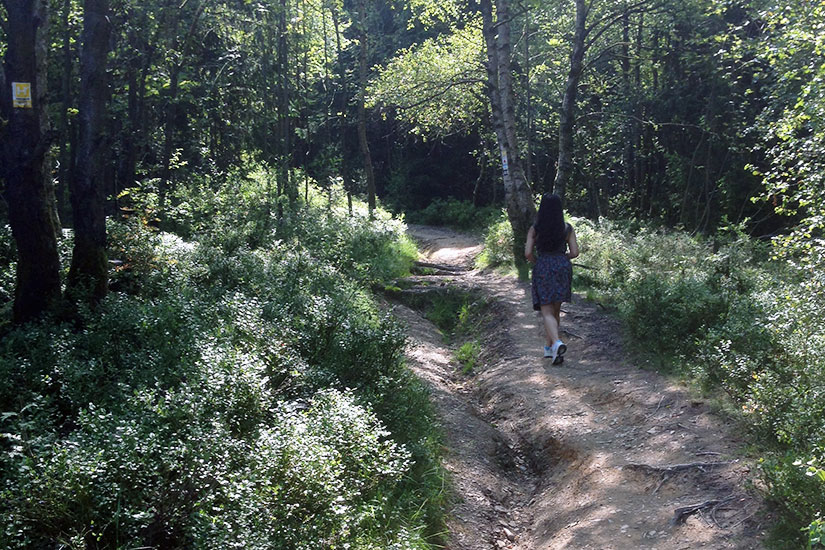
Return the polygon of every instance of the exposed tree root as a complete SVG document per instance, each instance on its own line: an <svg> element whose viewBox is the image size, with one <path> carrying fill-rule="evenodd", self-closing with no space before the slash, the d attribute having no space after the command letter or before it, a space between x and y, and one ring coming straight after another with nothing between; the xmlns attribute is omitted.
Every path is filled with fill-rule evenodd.
<svg viewBox="0 0 825 550"><path fill-rule="evenodd" d="M676 525L683 524L689 516L695 513L707 510L712 514L721 506L733 500L733 496L722 499L712 499L701 503L678 508L674 512L674 516L671 521L671 525L675 526Z"/></svg>
<svg viewBox="0 0 825 550"><path fill-rule="evenodd" d="M636 463L628 463L624 468L643 471L653 473L660 473L668 476L681 471L692 469L697 469L703 471L707 468L731 464L735 461L724 461L722 462L696 462L692 463L658 466L654 466L646 464Z"/></svg>
<svg viewBox="0 0 825 550"><path fill-rule="evenodd" d="M439 271L451 273L460 273L469 271L470 269L466 267L460 266L441 264L431 263L429 262L415 261L413 265L417 268L422 268L433 269Z"/></svg>

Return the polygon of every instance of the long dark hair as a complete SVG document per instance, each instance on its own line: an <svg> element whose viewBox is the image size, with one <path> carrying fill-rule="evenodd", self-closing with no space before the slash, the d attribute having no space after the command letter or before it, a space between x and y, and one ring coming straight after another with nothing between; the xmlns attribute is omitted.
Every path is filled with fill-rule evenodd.
<svg viewBox="0 0 825 550"><path fill-rule="evenodd" d="M537 237L537 247L539 251L554 251L561 247L565 239L566 233L566 227L563 214L561 198L555 194L545 194L542 198L537 215L535 226Z"/></svg>

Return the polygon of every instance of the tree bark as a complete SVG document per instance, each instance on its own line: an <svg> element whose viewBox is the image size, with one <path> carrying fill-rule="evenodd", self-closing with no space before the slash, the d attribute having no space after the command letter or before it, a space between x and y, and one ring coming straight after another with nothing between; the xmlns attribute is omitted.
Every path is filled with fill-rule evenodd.
<svg viewBox="0 0 825 550"><path fill-rule="evenodd" d="M576 0L576 14L574 38L570 61L570 66L563 96L560 116L558 165L554 185L554 191L564 200L567 187L573 173L573 157L576 101L579 83L583 68L583 61L585 52L586 20L588 11L584 0Z"/></svg>
<svg viewBox="0 0 825 550"><path fill-rule="evenodd" d="M346 67L342 61L342 52L340 18L335 1L330 7L336 42L336 57L339 66L340 90L336 92L334 102L337 106L339 139L341 158L340 168L342 181L347 197L348 214L351 218L353 214L352 194L353 186L348 162L348 145L350 141L348 137L349 126L347 120L348 96L348 90L346 74Z"/></svg>
<svg viewBox="0 0 825 550"><path fill-rule="evenodd" d="M531 189L535 189L533 174L533 156L532 152L533 146L534 127L533 120L533 110L531 94L531 82L530 75L531 69L530 48L529 48L531 32L529 13L525 16L524 43L524 92L526 104L526 132L525 155L525 177L527 184Z"/></svg>
<svg viewBox="0 0 825 550"><path fill-rule="evenodd" d="M72 106L71 81L73 69L73 61L71 49L71 29L70 22L71 0L64 0L61 17L63 28L63 61L61 85L60 138L58 157L59 165L58 180L59 184L58 195L58 205L61 218L66 222L66 214L69 208L69 181L72 170L71 161L74 150L74 144L73 133L70 129L69 110Z"/></svg>
<svg viewBox="0 0 825 550"><path fill-rule="evenodd" d="M142 123L142 116L145 94L146 63L150 63L151 49L147 42L142 44L140 39L134 31L129 32L129 43L134 50L129 61L127 107L128 119L125 130L122 134L121 147L121 157L119 161L118 169L116 195L124 189L135 186L138 157L142 141L143 128ZM146 25L146 17L142 17L142 22Z"/></svg>
<svg viewBox="0 0 825 550"><path fill-rule="evenodd" d="M363 163L367 187L368 206L370 219L373 218L376 201L375 179L369 145L367 138L366 117L366 90L368 74L367 69L367 55L368 51L367 36L366 5L366 0L358 0L359 30L359 40L360 44L359 55L359 87L358 110L358 137L363 159Z"/></svg>
<svg viewBox="0 0 825 550"><path fill-rule="evenodd" d="M643 46L644 12L638 13L638 23L635 48L636 54L636 61L634 66L635 102L634 118L632 126L631 138L633 143L634 151L634 182L639 189L643 184L644 176L643 169L642 130L642 122L644 115L644 111L641 68L643 56ZM639 196L644 196L644 191L638 190Z"/></svg>
<svg viewBox="0 0 825 550"><path fill-rule="evenodd" d="M529 228L535 218L535 208L531 192L525 180L516 134L514 100L510 62L511 49L510 36L509 7L508 0L496 0L496 20L494 24L491 0L482 0L481 5L484 35L487 53L487 92L491 105L492 118L501 156L506 206L514 237L513 255L516 267L521 278L526 278L528 273L528 265L524 257L523 248Z"/></svg>
<svg viewBox="0 0 825 550"><path fill-rule="evenodd" d="M9 34L0 83L0 113L7 122L0 132L0 170L5 180L5 197L9 210L9 221L17 247L16 287L13 308L14 321L20 323L35 319L55 305L60 297L60 264L57 245L57 219L54 210L54 191L49 179L46 155L49 145L49 132L46 99L48 28L48 2L44 0L4 0L9 28L14 30ZM12 82L30 83L31 89L31 108L14 106L10 95Z"/></svg>
<svg viewBox="0 0 825 550"><path fill-rule="evenodd" d="M630 115L634 113L633 97L630 74L631 70L630 37L630 16L626 5L621 19L622 27L622 34L621 61L623 92L625 100L625 108L627 115L623 124L624 142L623 158L624 178L624 186L626 191L635 192L636 185L634 168L635 164L635 142L633 135L635 123Z"/></svg>
<svg viewBox="0 0 825 550"><path fill-rule="evenodd" d="M163 207L170 182L171 172L171 161L176 131L180 116L179 115L178 95L180 74L184 66L190 45L204 8L204 2L201 2L195 10L189 29L179 46L180 52L177 60L173 61L170 71L170 81L164 128L164 143L162 153L161 177L159 187L159 196L161 208ZM180 11L173 26L175 33L183 16L183 15ZM179 10L184 9L180 6Z"/></svg>
<svg viewBox="0 0 825 550"><path fill-rule="evenodd" d="M103 192L104 172L101 153L104 148L105 111L109 96L106 69L110 32L108 0L85 0L81 58L81 84L79 102L79 135L76 170L71 179L71 194L75 239L66 292L71 301L84 299L93 304L105 297L108 287L108 266L106 252L106 235Z"/></svg>
<svg viewBox="0 0 825 550"><path fill-rule="evenodd" d="M297 187L290 182L291 155L291 142L292 132L290 111L291 95L289 76L290 72L288 50L288 6L286 0L280 0L277 27L278 31L277 52L277 66L278 78L277 95L279 150L278 155L278 196L285 194L288 198L290 207L294 207L297 200ZM278 206L278 220L283 218L283 206L280 200Z"/></svg>

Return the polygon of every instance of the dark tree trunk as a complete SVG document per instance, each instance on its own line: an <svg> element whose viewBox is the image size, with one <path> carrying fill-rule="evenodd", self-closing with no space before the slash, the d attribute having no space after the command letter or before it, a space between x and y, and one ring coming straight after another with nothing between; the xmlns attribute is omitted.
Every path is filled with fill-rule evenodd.
<svg viewBox="0 0 825 550"><path fill-rule="evenodd" d="M106 236L103 189L104 183L104 172L102 152L105 148L105 109L109 95L106 73L106 66L111 28L108 17L108 0L85 0L81 57L81 86L79 106L79 139L77 151L77 166L71 180L72 203L75 240L67 285L67 295L72 301L86 296L93 304L103 298L107 291L107 277Z"/></svg>
<svg viewBox="0 0 825 550"><path fill-rule="evenodd" d="M535 209L531 192L525 180L516 133L511 69L510 64L511 47L510 39L509 5L507 0L497 0L496 23L493 22L491 0L482 0L481 4L483 24L483 31L487 53L487 93L490 101L492 118L501 154L506 206L514 237L513 251L515 264L521 278L527 278L528 266L523 254L523 248L529 228L535 218Z"/></svg>
<svg viewBox="0 0 825 550"><path fill-rule="evenodd" d="M585 49L586 24L587 10L585 0L576 0L576 14L574 40L570 61L570 66L563 96L560 116L558 165L554 185L554 191L564 200L567 187L573 173L573 158L575 118L575 110L578 87L582 72Z"/></svg>
<svg viewBox="0 0 825 550"><path fill-rule="evenodd" d="M180 117L179 112L178 97L180 75L184 65L193 36L197 28L205 4L201 2L194 12L188 32L179 45L180 54L178 60L173 63L170 69L170 81L164 128L164 142L161 161L161 175L159 187L159 196L161 209L164 205L167 192L169 187L171 175L171 161L175 138ZM179 13L172 28L177 29L183 14Z"/></svg>
<svg viewBox="0 0 825 550"><path fill-rule="evenodd" d="M15 322L25 322L36 318L54 305L60 298L60 264L57 246L57 219L54 208L54 191L50 182L46 158L49 142L46 103L46 80L48 4L47 0L4 0L8 21L9 36L0 83L0 114L8 121L0 131L0 170L5 180L5 197L9 211L9 221L18 251L15 296L13 312ZM10 93L13 82L30 83L31 107L14 107Z"/></svg>
<svg viewBox="0 0 825 550"><path fill-rule="evenodd" d="M63 71L61 85L61 105L59 133L60 137L58 157L59 163L58 182L59 186L57 196L60 215L65 224L69 207L69 181L73 168L71 160L74 152L74 141L73 136L74 132L70 131L69 110L72 105L72 83L73 59L71 48L71 29L70 22L71 0L64 0L63 9L61 20L63 27Z"/></svg>
<svg viewBox="0 0 825 550"><path fill-rule="evenodd" d="M277 59L278 85L277 89L278 127L279 144L278 159L278 196L285 194L288 198L290 207L294 207L297 200L297 185L293 185L290 180L291 158L291 143L292 131L290 111L291 94L290 83L289 51L287 19L288 21L288 6L286 0L281 0L279 9L277 26L278 32ZM282 202L278 201L278 219L283 217Z"/></svg>
<svg viewBox="0 0 825 550"><path fill-rule="evenodd" d="M643 101L641 68L643 56L643 46L644 12L638 14L638 23L635 48L636 56L636 62L634 66L635 103L634 118L632 125L631 139L633 143L634 153L634 164L633 168L634 180L636 186L641 187L644 179L643 166L642 133L642 122L644 115L644 106ZM644 191L640 190L636 190L640 196L644 196Z"/></svg>
<svg viewBox="0 0 825 550"><path fill-rule="evenodd" d="M527 184L531 189L535 189L533 174L533 137L534 131L530 73L531 69L530 50L529 48L531 32L529 13L525 16L524 45L524 93L526 101L526 115L527 121L525 151L525 177Z"/></svg>
<svg viewBox="0 0 825 550"><path fill-rule="evenodd" d="M147 138L147 132L150 109L147 109L146 84L156 50L156 45L159 41L163 25L158 25L154 35L147 41L142 43L141 62L140 74L136 86L136 107L134 133L132 141L134 164L128 167L123 180L128 185L137 181L137 167L147 156L149 146Z"/></svg>
<svg viewBox="0 0 825 550"><path fill-rule="evenodd" d="M170 76L170 83L168 91L168 102L166 107L166 111L164 129L164 142L161 155L161 175L159 185L159 195L161 209L165 204L165 200L170 185L171 173L171 163L177 123L179 118L178 113L178 102L177 97L178 91L179 77L181 68L180 64L174 64L171 69Z"/></svg>
<svg viewBox="0 0 825 550"><path fill-rule="evenodd" d="M351 218L353 211L352 196L353 184L348 162L350 138L348 140L349 128L347 121L347 111L349 96L346 74L346 67L342 61L342 51L340 21L340 17L334 1L330 8L335 34L336 44L336 57L339 61L339 69L340 89L335 93L338 116L338 122L337 129L339 133L339 140L341 156L341 163L340 167L342 180L347 197L348 214Z"/></svg>
<svg viewBox="0 0 825 550"><path fill-rule="evenodd" d="M366 120L366 89L368 76L367 71L367 55L368 51L367 36L366 5L366 0L358 0L359 32L359 87L358 110L358 137L362 155L366 181L369 213L371 220L376 204L376 198L375 179L367 135Z"/></svg>
<svg viewBox="0 0 825 550"><path fill-rule="evenodd" d="M621 61L623 92L626 104L625 108L627 116L624 123L624 148L623 153L624 185L625 191L635 192L636 185L634 168L635 164L635 140L633 139L634 123L630 115L634 112L632 88L631 84L630 21L630 16L626 6L621 18L622 28L622 57Z"/></svg>
<svg viewBox="0 0 825 550"><path fill-rule="evenodd" d="M118 167L116 195L124 189L134 186L136 179L136 173L138 154L141 133L141 114L144 82L142 78L142 57L149 54L139 55L135 52L129 61L127 108L128 120L122 133L121 154ZM139 49L138 39L134 32L130 32L130 43L135 50Z"/></svg>

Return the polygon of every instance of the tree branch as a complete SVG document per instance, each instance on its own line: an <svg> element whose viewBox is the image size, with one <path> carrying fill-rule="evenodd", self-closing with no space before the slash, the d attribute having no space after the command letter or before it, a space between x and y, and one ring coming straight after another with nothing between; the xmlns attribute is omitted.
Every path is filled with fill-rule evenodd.
<svg viewBox="0 0 825 550"><path fill-rule="evenodd" d="M444 95L449 92L452 88L466 84L485 83L487 80L476 78L469 78L450 82L441 89L434 92L420 100L412 103L403 105L397 104L392 106L401 111L415 108Z"/></svg>
<svg viewBox="0 0 825 550"><path fill-rule="evenodd" d="M718 133L714 132L695 124L672 122L658 122L650 120L646 120L629 114L619 113L611 113L603 111L593 111L579 116L579 119L583 119L606 115L610 115L616 117L620 117L637 122L644 125L653 126L654 128L663 127L670 127L689 128L698 130L708 135L719 137Z"/></svg>
<svg viewBox="0 0 825 550"><path fill-rule="evenodd" d="M528 7L521 7L523 8L509 16L506 20L498 21L492 25L492 31L496 29L500 26L509 23L513 21L518 17L530 11Z"/></svg>
<svg viewBox="0 0 825 550"><path fill-rule="evenodd" d="M617 42L603 48L597 55L588 61L583 65L583 72L586 71L593 65L597 62L612 49L621 46L626 45L629 43L621 42Z"/></svg>
<svg viewBox="0 0 825 550"><path fill-rule="evenodd" d="M603 34L624 17L627 15L633 15L644 11L648 13L654 9L661 7L664 3L654 3L654 7L649 10L645 10L645 7L654 2L652 0L641 0L628 6L620 11L609 13L586 28L585 32L585 36L590 36L591 32L597 31L585 44L587 50Z"/></svg>
<svg viewBox="0 0 825 550"><path fill-rule="evenodd" d="M1 129L3 124L8 120L9 116L6 105L7 105L7 100L5 99L8 93L4 68L2 63L0 63L0 93L3 96L0 96L0 117L2 117L2 120L0 120L0 127Z"/></svg>

